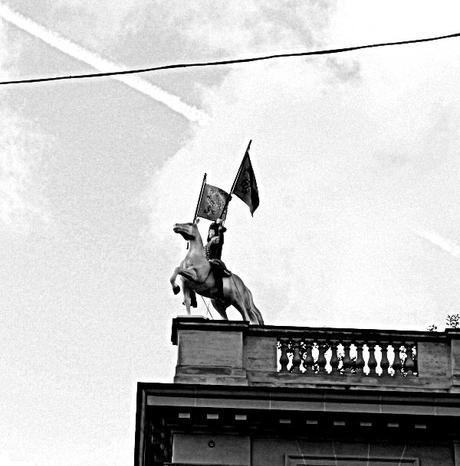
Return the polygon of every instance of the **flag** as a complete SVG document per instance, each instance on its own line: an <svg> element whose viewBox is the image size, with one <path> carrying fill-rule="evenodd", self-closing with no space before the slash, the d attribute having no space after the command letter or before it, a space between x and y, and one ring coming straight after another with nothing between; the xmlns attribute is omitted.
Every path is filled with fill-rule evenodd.
<svg viewBox="0 0 460 466"><path fill-rule="evenodd" d="M197 211L196 217L200 217L214 221L220 218L225 221L227 210L226 208L228 195L225 191L217 187L205 183L203 189L199 204Z"/></svg>
<svg viewBox="0 0 460 466"><path fill-rule="evenodd" d="M259 205L259 197L257 185L248 150L247 150L245 154L233 186L231 193L234 194L247 204L252 215Z"/></svg>

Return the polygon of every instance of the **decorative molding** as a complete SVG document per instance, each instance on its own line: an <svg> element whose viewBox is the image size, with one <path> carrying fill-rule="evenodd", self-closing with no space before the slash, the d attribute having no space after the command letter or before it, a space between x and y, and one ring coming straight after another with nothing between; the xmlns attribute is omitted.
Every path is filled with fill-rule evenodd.
<svg viewBox="0 0 460 466"><path fill-rule="evenodd" d="M296 455L286 455L285 460L285 466L420 466L419 458L381 457L383 456L348 456L344 455L340 456L297 455Z"/></svg>

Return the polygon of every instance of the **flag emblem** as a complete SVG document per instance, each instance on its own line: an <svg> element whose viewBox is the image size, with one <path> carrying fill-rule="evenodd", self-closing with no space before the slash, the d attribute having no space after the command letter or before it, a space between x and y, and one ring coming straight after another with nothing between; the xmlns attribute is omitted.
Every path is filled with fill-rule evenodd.
<svg viewBox="0 0 460 466"><path fill-rule="evenodd" d="M214 221L220 218L225 220L227 211L226 207L228 194L224 190L206 183L204 186L202 195L196 216Z"/></svg>

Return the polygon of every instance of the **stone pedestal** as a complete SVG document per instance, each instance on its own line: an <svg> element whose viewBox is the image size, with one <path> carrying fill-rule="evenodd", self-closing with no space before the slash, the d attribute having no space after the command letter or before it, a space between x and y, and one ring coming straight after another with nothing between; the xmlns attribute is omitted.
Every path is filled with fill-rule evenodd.
<svg viewBox="0 0 460 466"><path fill-rule="evenodd" d="M202 318L178 318L173 320L173 331L172 340L178 347L178 358L174 383L210 384L248 385L244 361L243 346L243 334L250 324L246 322L220 321L212 321Z"/></svg>

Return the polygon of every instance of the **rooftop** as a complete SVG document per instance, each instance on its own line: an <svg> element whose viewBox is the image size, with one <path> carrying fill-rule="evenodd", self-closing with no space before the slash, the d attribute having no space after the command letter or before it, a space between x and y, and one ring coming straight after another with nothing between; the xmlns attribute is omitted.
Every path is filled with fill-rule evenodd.
<svg viewBox="0 0 460 466"><path fill-rule="evenodd" d="M450 329L443 332L405 331L372 329L257 326L241 321L218 321L195 317L180 317L173 320L172 341L178 348L178 359L175 378L175 383L212 384L276 387L302 387L357 388L364 390L399 390L419 392L460 392L460 330Z"/></svg>

